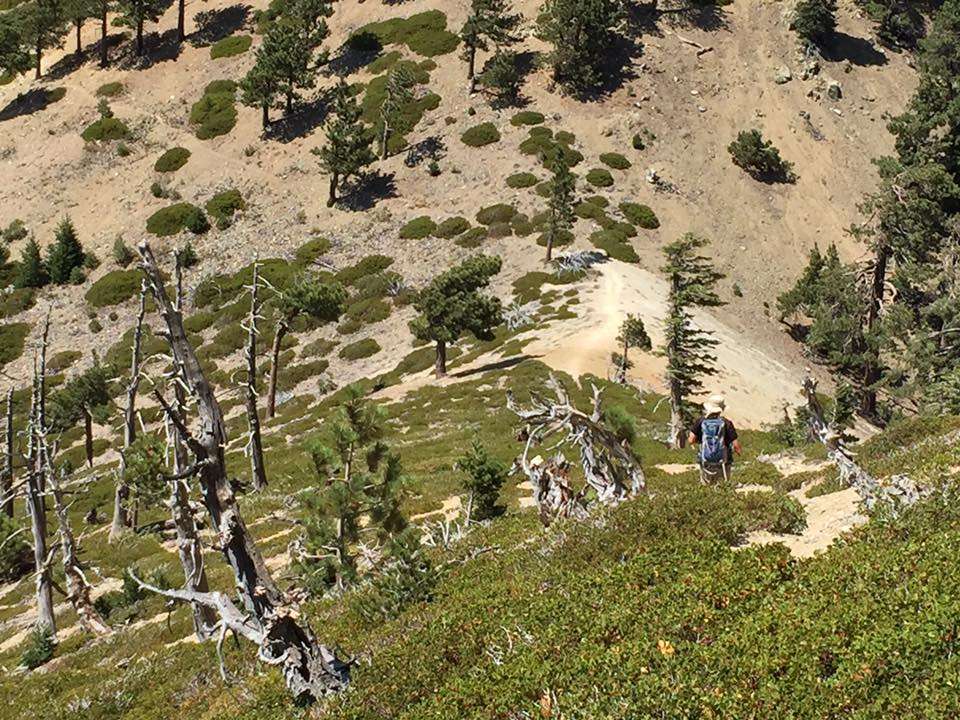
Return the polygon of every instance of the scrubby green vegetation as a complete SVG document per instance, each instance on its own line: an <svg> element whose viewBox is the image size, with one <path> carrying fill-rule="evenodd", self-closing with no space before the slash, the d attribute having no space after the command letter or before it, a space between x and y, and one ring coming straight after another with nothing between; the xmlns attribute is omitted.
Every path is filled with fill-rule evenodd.
<svg viewBox="0 0 960 720"><path fill-rule="evenodd" d="M483 208L476 214L476 220L479 224L488 226L500 223L509 223L517 214L517 210L511 205L503 203L493 205Z"/></svg>
<svg viewBox="0 0 960 720"><path fill-rule="evenodd" d="M465 144L471 147L480 147L497 142L501 139L501 135L494 124L490 122L485 122L470 128L463 133L460 140Z"/></svg>
<svg viewBox="0 0 960 720"><path fill-rule="evenodd" d="M659 228L660 224L659 220L654 212L648 206L629 202L624 202L620 204L619 208L629 222L644 229L654 229Z"/></svg>
<svg viewBox="0 0 960 720"><path fill-rule="evenodd" d="M632 164L626 157L619 153L611 152L600 154L599 158L602 163L614 169L623 170L629 169L632 165Z"/></svg>
<svg viewBox="0 0 960 720"><path fill-rule="evenodd" d="M114 97L123 93L125 88L122 82L118 81L112 81L99 86L95 93L99 97Z"/></svg>
<svg viewBox="0 0 960 720"><path fill-rule="evenodd" d="M169 206L156 212L147 219L146 228L148 232L160 236L174 235L186 229L196 234L201 234L209 228L209 224L202 210L191 203L181 202Z"/></svg>
<svg viewBox="0 0 960 720"><path fill-rule="evenodd" d="M371 338L366 338L356 342L346 345L340 349L338 355L341 359L350 360L355 360L367 358L380 352L381 348L375 339Z"/></svg>
<svg viewBox="0 0 960 720"><path fill-rule="evenodd" d="M28 323L11 323L9 324L0 324L0 367L19 358L23 351L26 338L30 331L31 327Z"/></svg>
<svg viewBox="0 0 960 720"><path fill-rule="evenodd" d="M507 186L514 189L528 188L534 186L538 183L538 178L534 174L527 172L520 172L507 177L506 182Z"/></svg>
<svg viewBox="0 0 960 720"><path fill-rule="evenodd" d="M797 181L797 176L793 169L793 165L782 158L770 140L765 140L759 130L754 129L747 131L741 131L738 135L737 139L728 146L728 151L735 165L742 168L754 177L761 180L790 183Z"/></svg>
<svg viewBox="0 0 960 720"><path fill-rule="evenodd" d="M626 234L616 229L595 231L589 238L595 247L605 252L613 259L620 260L624 262L633 263L639 262L639 257L630 242Z"/></svg>
<svg viewBox="0 0 960 720"><path fill-rule="evenodd" d="M136 269L129 270L116 270L106 274L95 282L86 292L85 299L91 305L97 308L116 305L132 298L137 295L140 289L142 275L140 271Z"/></svg>
<svg viewBox="0 0 960 720"><path fill-rule="evenodd" d="M400 238L405 239L422 239L434 234L438 227L436 223L428 216L420 216L409 221L400 229L399 234Z"/></svg>
<svg viewBox="0 0 960 720"><path fill-rule="evenodd" d="M539 125L545 122L545 116L541 113L534 111L525 110L515 114L510 120L511 124L517 127L529 125Z"/></svg>
<svg viewBox="0 0 960 720"><path fill-rule="evenodd" d="M451 53L459 43L458 36L446 29L446 15L437 9L403 18L394 18L380 22L369 23L355 30L347 40L347 46L358 51L376 51L390 44L405 44L412 51L427 58Z"/></svg>
<svg viewBox="0 0 960 720"><path fill-rule="evenodd" d="M235 103L237 84L231 80L217 80L208 84L201 99L192 106L189 118L190 123L195 126L195 135L202 140L210 139L229 133L236 124L237 114Z"/></svg>
<svg viewBox="0 0 960 720"><path fill-rule="evenodd" d="M246 209L246 203L239 191L235 189L231 189L219 193L215 195L205 204L205 208L210 217L214 219L218 228L224 229L230 223L235 213Z"/></svg>
<svg viewBox="0 0 960 720"><path fill-rule="evenodd" d="M188 149L181 147L174 147L167 150L159 157L155 163L154 168L155 172L167 173L176 171L183 167L189 159L191 154Z"/></svg>
<svg viewBox="0 0 960 720"><path fill-rule="evenodd" d="M386 109L384 105L389 95L390 78L402 78L416 85L428 85L430 77L429 60L418 63L407 60L401 60L392 65L389 71L372 79L366 86L361 104L363 120L371 126L375 137L382 138L384 123L384 110L389 116L389 132L387 140L387 154L397 153L407 145L406 135L418 125L426 112L436 109L440 103L440 96L429 91L418 98L412 91L412 87L407 87L404 96L390 100Z"/></svg>
<svg viewBox="0 0 960 720"><path fill-rule="evenodd" d="M130 138L131 134L129 129L125 123L119 119L111 115L109 116L103 116L86 127L80 135L87 142L124 140Z"/></svg>
<svg viewBox="0 0 960 720"><path fill-rule="evenodd" d="M0 319L11 317L27 310L35 305L36 295L35 289L31 287L24 287L22 288L15 288L8 292L0 292Z"/></svg>
<svg viewBox="0 0 960 720"><path fill-rule="evenodd" d="M447 219L438 224L433 232L434 237L449 239L467 232L470 228L470 222L465 218L458 216Z"/></svg>
<svg viewBox="0 0 960 720"><path fill-rule="evenodd" d="M252 37L248 35L236 35L221 39L215 43L210 48L210 55L211 59L217 59L237 56L248 51L252 44Z"/></svg>
<svg viewBox="0 0 960 720"><path fill-rule="evenodd" d="M614 183L614 179L608 170L600 168L596 169L591 169L586 175L586 181L590 184L596 187L612 187Z"/></svg>

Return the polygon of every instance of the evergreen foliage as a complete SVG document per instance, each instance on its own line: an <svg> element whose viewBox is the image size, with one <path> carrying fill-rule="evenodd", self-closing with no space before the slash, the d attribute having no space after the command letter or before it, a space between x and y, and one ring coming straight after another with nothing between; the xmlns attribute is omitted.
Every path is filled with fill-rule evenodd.
<svg viewBox="0 0 960 720"><path fill-rule="evenodd" d="M646 330L643 319L629 313L621 324L616 341L620 351L612 353L612 361L618 367L621 379L625 379L626 373L632 366L629 357L629 349L637 348L648 352L652 350L652 342Z"/></svg>
<svg viewBox="0 0 960 720"><path fill-rule="evenodd" d="M22 526L4 513L0 513L0 579L8 582L17 580L22 577L31 569L33 562L32 549L27 539L29 535Z"/></svg>
<svg viewBox="0 0 960 720"><path fill-rule="evenodd" d="M464 46L462 55L468 64L467 77L472 81L475 75L476 54L478 50L487 51L492 44L500 54L501 47L512 45L519 40L516 31L522 18L520 15L512 12L508 0L472 0L468 16L459 34Z"/></svg>
<svg viewBox="0 0 960 720"><path fill-rule="evenodd" d="M791 183L797 181L797 176L793 171L793 165L780 157L779 150L773 146L772 141L765 141L760 131L755 129L747 131L741 131L738 135L737 139L727 147L735 165L742 168L758 180Z"/></svg>
<svg viewBox="0 0 960 720"><path fill-rule="evenodd" d="M342 180L358 177L376 159L371 149L373 137L371 132L362 121L362 109L345 81L342 77L334 93L332 107L325 126L327 141L324 146L313 151L320 159L321 168L330 175L330 186L327 206L333 206L337 200L337 191Z"/></svg>
<svg viewBox="0 0 960 720"><path fill-rule="evenodd" d="M21 252L21 257L17 267L17 272L14 283L16 288L41 288L49 282L46 268L41 258L40 249L35 239L30 238L24 246Z"/></svg>
<svg viewBox="0 0 960 720"><path fill-rule="evenodd" d="M808 42L821 43L832 35L836 28L836 20L837 4L836 0L799 0L794 11L793 28L800 38Z"/></svg>
<svg viewBox="0 0 960 720"><path fill-rule="evenodd" d="M417 83L415 77L405 65L398 65L388 74L385 86L383 99L378 111L380 152L381 159L387 158L391 149L390 142L392 133L405 125L403 116L405 109L413 99L413 89Z"/></svg>
<svg viewBox="0 0 960 720"><path fill-rule="evenodd" d="M574 198L575 180L562 154L558 152L554 156L551 170L553 174L550 184L550 192L548 197L546 225L544 232L544 236L546 240L546 259L548 263L552 258L553 248L564 234L571 231L575 218L573 202Z"/></svg>
<svg viewBox="0 0 960 720"><path fill-rule="evenodd" d="M467 452L457 460L456 466L465 476L461 483L468 498L466 505L470 513L469 519L476 521L492 519L502 512L503 508L497 504L501 490L507 478L507 467L491 456L480 442L475 439Z"/></svg>
<svg viewBox="0 0 960 720"><path fill-rule="evenodd" d="M625 21L624 6L617 0L545 0L538 21L538 36L554 46L548 57L555 82L576 93L594 92L604 81L610 59L614 53L619 31Z"/></svg>
<svg viewBox="0 0 960 720"><path fill-rule="evenodd" d="M21 664L31 671L43 665L52 658L56 647L56 640L49 627L37 625L31 631L27 640L27 645L20 659Z"/></svg>
<svg viewBox="0 0 960 720"><path fill-rule="evenodd" d="M62 285L68 283L74 269L83 267L85 258L84 251L71 220L67 216L60 221L55 233L55 240L48 250L46 261L46 271L51 283Z"/></svg>

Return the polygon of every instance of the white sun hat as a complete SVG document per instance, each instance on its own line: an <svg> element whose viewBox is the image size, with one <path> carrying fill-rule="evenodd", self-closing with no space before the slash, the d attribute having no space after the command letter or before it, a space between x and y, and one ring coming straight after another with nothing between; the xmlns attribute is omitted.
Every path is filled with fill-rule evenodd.
<svg viewBox="0 0 960 720"><path fill-rule="evenodd" d="M722 414L725 409L725 398L721 395L715 394L712 395L705 401L703 406L705 415L709 416Z"/></svg>

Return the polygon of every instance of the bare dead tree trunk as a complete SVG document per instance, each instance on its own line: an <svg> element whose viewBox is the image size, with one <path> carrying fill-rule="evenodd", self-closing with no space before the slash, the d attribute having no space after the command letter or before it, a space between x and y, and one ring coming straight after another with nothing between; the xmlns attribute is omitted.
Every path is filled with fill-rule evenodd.
<svg viewBox="0 0 960 720"><path fill-rule="evenodd" d="M476 45L470 45L468 52L468 92L472 94L475 92L476 88L475 65L476 59Z"/></svg>
<svg viewBox="0 0 960 720"><path fill-rule="evenodd" d="M126 403L124 413L124 443L120 458L117 484L115 490L113 518L108 540L113 541L120 537L134 522L127 504L130 492L129 486L126 480L126 456L137 435L136 399L141 380L142 347L143 325L145 316L147 287L145 279L141 284L138 315L134 331L131 355L131 374L126 391Z"/></svg>
<svg viewBox="0 0 960 720"><path fill-rule="evenodd" d="M0 495L3 499L2 504L2 512L12 519L14 515L14 507L12 490L15 477L14 462L14 444L13 405L14 391L12 387L7 392L6 407L6 416L4 462L4 468L2 473L0 487Z"/></svg>
<svg viewBox="0 0 960 720"><path fill-rule="evenodd" d="M107 42L108 32L108 12L110 4L107 0L101 0L100 5L101 36L100 49L100 66L105 68L108 64L108 46Z"/></svg>
<svg viewBox="0 0 960 720"><path fill-rule="evenodd" d="M268 385L267 412L267 418L272 419L276 413L276 393L279 358L282 341L289 327L289 323L286 318L281 317L277 324L275 335L271 350L271 364Z"/></svg>
<svg viewBox="0 0 960 720"><path fill-rule="evenodd" d="M45 430L41 429L40 444L42 457L54 502L54 509L58 519L60 543L68 600L77 614L80 625L86 631L96 635L108 635L113 631L95 608L91 595L91 586L84 573L79 557L77 544L73 534L62 490L53 465L50 449L45 438Z"/></svg>
<svg viewBox="0 0 960 720"><path fill-rule="evenodd" d="M446 343L443 341L437 341L435 351L435 376L438 378L444 378L447 374L446 361Z"/></svg>
<svg viewBox="0 0 960 720"><path fill-rule="evenodd" d="M881 242L876 249L872 278L870 288L870 300L865 321L864 335L869 336L878 322L886 288L886 276L891 252L885 242ZM877 352L869 348L868 342L861 382L860 412L866 418L874 420L877 416L877 393L876 384L881 378L880 360Z"/></svg>
<svg viewBox="0 0 960 720"><path fill-rule="evenodd" d="M258 659L281 667L289 690L300 699L313 699L341 690L349 683L349 667L337 659L334 653L319 643L308 626L298 619L298 614L278 590L251 535L245 526L226 469L224 453L227 438L221 409L186 334L181 313L169 300L158 266L149 245L144 242L138 246L143 268L159 310L168 330L168 340L174 357L182 370L184 380L197 403L200 430L196 438L190 434L182 420L164 403L164 410L182 435L195 460L191 469L198 476L205 505L218 535L218 542L226 560L234 572L236 589L250 618L244 619L235 627L234 618L240 614L228 599L217 593L165 591L161 594L207 605L220 613L222 633L229 627L259 644Z"/></svg>
<svg viewBox="0 0 960 720"><path fill-rule="evenodd" d="M669 385L670 417L669 431L671 444L674 449L682 449L686 444L685 425L682 408L683 399L680 384L677 380L671 379Z"/></svg>
<svg viewBox="0 0 960 720"><path fill-rule="evenodd" d="M92 432L92 415L89 408L85 406L82 409L84 419L85 457L89 468L93 467L94 452Z"/></svg>
<svg viewBox="0 0 960 720"><path fill-rule="evenodd" d="M264 463L260 423L258 408L256 351L257 347L257 330L256 323L260 316L260 307L258 295L259 275L259 267L255 261L253 271L253 283L251 289L251 305L249 318L248 339L246 350L247 378L245 392L249 434L247 450L250 456L254 490L260 490L266 487L267 481Z"/></svg>
<svg viewBox="0 0 960 720"><path fill-rule="evenodd" d="M185 0L179 0L178 5L177 39L177 43L182 43L185 39L186 36L185 31Z"/></svg>
<svg viewBox="0 0 960 720"><path fill-rule="evenodd" d="M45 361L49 327L49 318L48 314L41 341L40 365L35 362L28 437L28 449L27 508L30 518L34 549L35 579L37 602L37 626L45 628L56 638L56 626L52 593L52 582L47 542L47 525L44 495L44 473L39 444L39 428L45 424L43 405Z"/></svg>

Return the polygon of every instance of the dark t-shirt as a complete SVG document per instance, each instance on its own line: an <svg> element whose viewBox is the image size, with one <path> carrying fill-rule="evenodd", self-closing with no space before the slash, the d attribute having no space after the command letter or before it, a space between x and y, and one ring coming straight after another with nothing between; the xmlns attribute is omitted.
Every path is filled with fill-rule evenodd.
<svg viewBox="0 0 960 720"><path fill-rule="evenodd" d="M724 418L724 441L727 451L727 455L731 462L733 458L732 447L733 443L738 437L737 431L733 423L728 419ZM697 443L702 443L702 425L704 418L699 418L691 428L691 432L694 436Z"/></svg>

